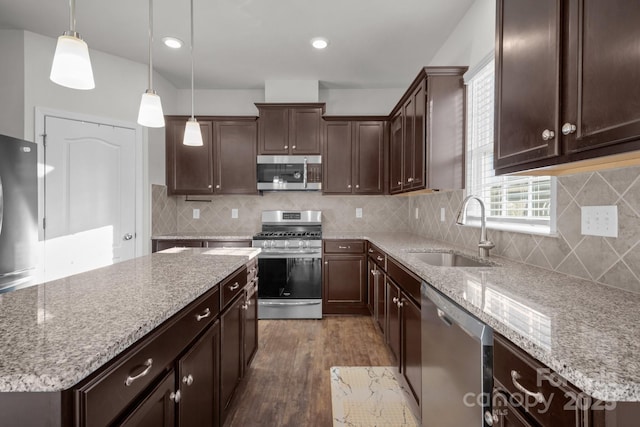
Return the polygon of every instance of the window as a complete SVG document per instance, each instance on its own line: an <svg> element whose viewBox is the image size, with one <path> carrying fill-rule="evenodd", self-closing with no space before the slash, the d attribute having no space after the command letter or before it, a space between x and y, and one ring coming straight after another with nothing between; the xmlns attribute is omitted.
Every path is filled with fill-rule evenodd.
<svg viewBox="0 0 640 427"><path fill-rule="evenodd" d="M493 167L494 137L494 62L491 58L470 77L465 76L467 87L467 117L466 192L480 197L485 203L487 219L487 227L497 229L540 234L551 234L555 232L555 178L546 176L496 176ZM469 207L469 219L479 221L480 211L478 203L472 203Z"/></svg>

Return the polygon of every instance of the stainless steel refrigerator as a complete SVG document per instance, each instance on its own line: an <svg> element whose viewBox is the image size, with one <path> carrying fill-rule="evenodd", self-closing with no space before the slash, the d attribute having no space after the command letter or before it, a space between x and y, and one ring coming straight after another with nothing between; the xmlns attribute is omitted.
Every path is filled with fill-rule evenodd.
<svg viewBox="0 0 640 427"><path fill-rule="evenodd" d="M6 136L0 134L0 293L31 285L35 281L36 267L36 254L38 237L37 220L37 144Z"/></svg>

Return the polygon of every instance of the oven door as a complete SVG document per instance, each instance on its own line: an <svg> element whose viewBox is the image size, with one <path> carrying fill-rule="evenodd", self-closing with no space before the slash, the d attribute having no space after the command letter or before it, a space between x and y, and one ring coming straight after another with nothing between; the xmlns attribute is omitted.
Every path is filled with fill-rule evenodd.
<svg viewBox="0 0 640 427"><path fill-rule="evenodd" d="M288 257L261 254L258 260L259 264L259 284L258 289L259 303L259 311L258 315L260 319L307 318L322 318L322 267L320 255L312 256L307 255Z"/></svg>

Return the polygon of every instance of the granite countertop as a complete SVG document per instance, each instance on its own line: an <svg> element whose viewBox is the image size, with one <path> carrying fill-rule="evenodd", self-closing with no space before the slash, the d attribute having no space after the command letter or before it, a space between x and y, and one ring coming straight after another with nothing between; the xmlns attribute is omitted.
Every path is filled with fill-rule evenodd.
<svg viewBox="0 0 640 427"><path fill-rule="evenodd" d="M526 352L560 374L567 380L594 398L609 401L640 401L640 295L497 257L490 257L499 266L493 267L435 267L420 261L411 251L453 251L476 257L476 253L438 241L423 238L407 233L323 233L324 239L367 239L461 306L516 344Z"/></svg>
<svg viewBox="0 0 640 427"><path fill-rule="evenodd" d="M242 256L218 255L219 249L180 248L137 258L80 274L0 295L0 392L15 392L28 391L53 392L70 388L127 348L243 265L260 251L247 248Z"/></svg>
<svg viewBox="0 0 640 427"><path fill-rule="evenodd" d="M152 235L150 239L159 240L251 240L256 232L219 233L221 232L176 232L176 233L156 235Z"/></svg>

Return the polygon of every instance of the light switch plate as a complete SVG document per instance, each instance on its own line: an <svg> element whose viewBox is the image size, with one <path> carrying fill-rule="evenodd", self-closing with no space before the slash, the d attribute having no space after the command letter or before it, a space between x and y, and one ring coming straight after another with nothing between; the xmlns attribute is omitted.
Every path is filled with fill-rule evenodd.
<svg viewBox="0 0 640 427"><path fill-rule="evenodd" d="M200 217L200 209L194 208L193 211L193 219L199 219Z"/></svg>
<svg viewBox="0 0 640 427"><path fill-rule="evenodd" d="M417 206L415 209L415 219L419 219L419 209Z"/></svg>
<svg viewBox="0 0 640 427"><path fill-rule="evenodd" d="M581 209L581 234L584 235L611 237L618 237L618 210L616 205L611 206L583 206Z"/></svg>
<svg viewBox="0 0 640 427"><path fill-rule="evenodd" d="M443 207L442 206L440 213L440 220L441 222L445 222L446 220L445 208Z"/></svg>
<svg viewBox="0 0 640 427"><path fill-rule="evenodd" d="M362 208L356 208L356 213L355 211L356 218L362 218L363 215Z"/></svg>
<svg viewBox="0 0 640 427"><path fill-rule="evenodd" d="M237 219L238 217L238 209L234 208L231 211L231 218L233 219Z"/></svg>

